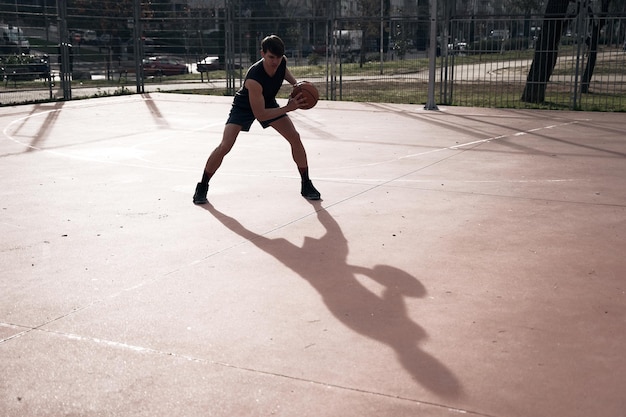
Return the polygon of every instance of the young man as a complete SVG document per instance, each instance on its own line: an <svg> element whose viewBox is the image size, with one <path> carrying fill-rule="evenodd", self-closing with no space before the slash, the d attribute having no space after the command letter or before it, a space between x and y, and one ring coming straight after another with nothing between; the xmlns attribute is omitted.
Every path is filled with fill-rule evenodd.
<svg viewBox="0 0 626 417"><path fill-rule="evenodd" d="M277 131L289 142L293 159L297 166L302 180L301 189L301 195L310 200L320 200L320 194L313 185L309 177L307 156L299 134L287 114L305 104L305 99L300 95L290 99L285 107L280 107L276 101L276 96L285 80L294 86L297 81L287 68L284 52L284 44L279 37L272 35L263 39L261 46L261 53L262 59L258 61L248 69L243 86L235 95L229 116L224 129L221 143L214 149L207 160L201 182L197 184L193 200L194 204L206 204L209 181L218 169L227 153L231 150L240 132L249 130L255 119L259 121L264 128L271 126Z"/></svg>

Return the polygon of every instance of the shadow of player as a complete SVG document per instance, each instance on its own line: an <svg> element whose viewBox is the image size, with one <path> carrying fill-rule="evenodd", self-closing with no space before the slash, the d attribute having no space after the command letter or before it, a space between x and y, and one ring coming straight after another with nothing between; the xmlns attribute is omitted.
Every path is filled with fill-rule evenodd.
<svg viewBox="0 0 626 417"><path fill-rule="evenodd" d="M311 202L315 208L318 219L327 232L320 238L305 237L301 248L282 238L269 238L247 229L237 220L222 213L209 204L202 206L228 228L274 257L307 281L319 293L330 312L347 327L362 335L385 344L394 350L400 363L418 384L441 396L452 397L461 395L460 384L453 374L433 356L420 349L418 343L427 336L425 331L408 316L405 297L423 297L427 292L418 280L406 272L388 265L379 265L369 268L347 264L347 258L349 250L348 243L338 223L319 202ZM382 288L382 295L372 292L358 280L359 275L377 282Z"/></svg>

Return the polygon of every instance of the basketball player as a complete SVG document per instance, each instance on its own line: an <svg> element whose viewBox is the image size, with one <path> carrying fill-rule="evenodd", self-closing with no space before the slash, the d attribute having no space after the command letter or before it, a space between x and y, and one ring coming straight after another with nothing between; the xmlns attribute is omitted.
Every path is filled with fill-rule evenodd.
<svg viewBox="0 0 626 417"><path fill-rule="evenodd" d="M243 86L235 95L229 116L224 129L221 143L214 149L207 160L201 181L197 184L193 200L194 204L206 204L208 201L206 197L210 180L220 166L225 156L232 148L240 132L249 130L255 119L265 128L271 126L289 142L293 159L297 166L301 177L301 195L310 200L320 200L320 194L313 185L309 177L307 156L299 135L287 113L303 106L306 102L301 93L290 99L284 107L280 107L276 101L276 96L285 80L294 86L297 81L287 68L283 42L277 35L270 35L263 39L261 46L261 59L254 64L248 69Z"/></svg>

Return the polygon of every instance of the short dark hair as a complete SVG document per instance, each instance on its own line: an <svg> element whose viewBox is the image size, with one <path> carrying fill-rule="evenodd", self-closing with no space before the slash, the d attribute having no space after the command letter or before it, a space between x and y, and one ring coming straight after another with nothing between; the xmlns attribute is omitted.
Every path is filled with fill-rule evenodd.
<svg viewBox="0 0 626 417"><path fill-rule="evenodd" d="M261 44L261 48L264 53L270 52L275 55L280 57L284 55L285 51L285 47L283 42L278 36L274 35L269 35L262 40Z"/></svg>

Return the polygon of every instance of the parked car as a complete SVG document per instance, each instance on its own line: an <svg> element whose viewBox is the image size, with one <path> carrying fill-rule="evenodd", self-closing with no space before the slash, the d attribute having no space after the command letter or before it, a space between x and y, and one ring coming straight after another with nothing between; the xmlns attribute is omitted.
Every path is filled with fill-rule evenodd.
<svg viewBox="0 0 626 417"><path fill-rule="evenodd" d="M218 70L220 69L219 57L212 56L208 56L196 63L198 72L206 72Z"/></svg>
<svg viewBox="0 0 626 417"><path fill-rule="evenodd" d="M0 24L0 54L22 53L29 54L30 52L30 45L21 28L15 26L4 24Z"/></svg>
<svg viewBox="0 0 626 417"><path fill-rule="evenodd" d="M92 30L85 30L83 34L82 39L84 43L91 45L95 45L98 41L98 37L96 31Z"/></svg>
<svg viewBox="0 0 626 417"><path fill-rule="evenodd" d="M109 46L111 45L112 41L112 36L109 34L101 34L103 35L99 36L96 42L96 44L102 47Z"/></svg>
<svg viewBox="0 0 626 417"><path fill-rule="evenodd" d="M226 67L225 63L220 61L219 57L213 56L208 56L203 59L198 61L196 64L198 72L206 72L220 70L224 70ZM234 69L242 69L241 65L234 63Z"/></svg>
<svg viewBox="0 0 626 417"><path fill-rule="evenodd" d="M77 46L83 43L83 33L85 33L81 30L71 30L69 34L69 39L68 39L70 43Z"/></svg>
<svg viewBox="0 0 626 417"><path fill-rule="evenodd" d="M161 75L165 76L186 74L190 72L188 67L182 58L173 56L153 56L143 60L143 67L144 75L149 76Z"/></svg>

